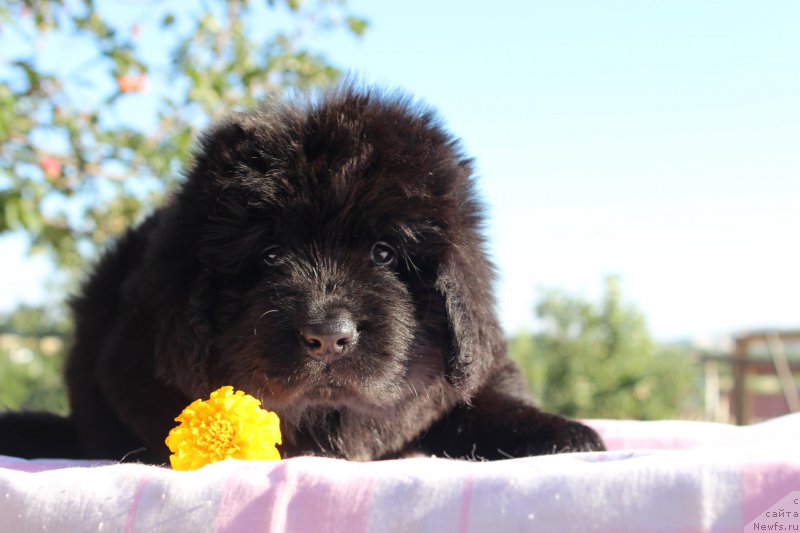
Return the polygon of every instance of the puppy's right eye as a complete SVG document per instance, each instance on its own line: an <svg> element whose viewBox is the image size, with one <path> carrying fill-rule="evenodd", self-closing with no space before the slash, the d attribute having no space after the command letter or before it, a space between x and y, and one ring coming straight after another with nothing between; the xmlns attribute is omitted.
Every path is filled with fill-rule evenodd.
<svg viewBox="0 0 800 533"><path fill-rule="evenodd" d="M382 241L378 241L372 246L371 255L372 260L376 265L383 266L393 266L396 261L397 253L393 247L387 243Z"/></svg>
<svg viewBox="0 0 800 533"><path fill-rule="evenodd" d="M270 267L280 264L283 256L281 248L277 245L273 245L265 249L262 253L261 259L263 264Z"/></svg>

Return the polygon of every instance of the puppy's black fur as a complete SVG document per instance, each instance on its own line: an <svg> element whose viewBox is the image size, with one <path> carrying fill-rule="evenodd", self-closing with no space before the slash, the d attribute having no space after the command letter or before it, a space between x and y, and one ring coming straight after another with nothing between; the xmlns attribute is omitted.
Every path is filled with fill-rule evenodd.
<svg viewBox="0 0 800 533"><path fill-rule="evenodd" d="M483 250L481 206L475 196L471 165L431 112L401 97L346 86L313 102L273 105L262 110L236 114L212 128L203 138L185 181L167 203L121 239L102 259L73 305L77 329L66 370L72 413L68 420L47 416L6 415L0 422L0 453L121 459L165 463L169 453L163 441L182 407L225 384L261 398L265 407L280 414L283 436L282 456L313 454L364 460L398 457L417 452L444 456L494 459L547 453L604 449L599 436L586 426L536 409L517 367L506 357L504 339L495 316L492 292L493 270ZM40 438L51 426L60 438Z"/></svg>

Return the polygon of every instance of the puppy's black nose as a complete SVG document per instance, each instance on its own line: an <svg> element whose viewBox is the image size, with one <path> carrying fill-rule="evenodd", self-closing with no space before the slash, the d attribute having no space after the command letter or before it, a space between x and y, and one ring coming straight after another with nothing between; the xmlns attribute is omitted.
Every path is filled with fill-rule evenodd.
<svg viewBox="0 0 800 533"><path fill-rule="evenodd" d="M355 323L348 314L339 314L325 321L308 323L301 329L300 333L311 357L318 360L329 363L338 359L346 353L356 342L358 335Z"/></svg>

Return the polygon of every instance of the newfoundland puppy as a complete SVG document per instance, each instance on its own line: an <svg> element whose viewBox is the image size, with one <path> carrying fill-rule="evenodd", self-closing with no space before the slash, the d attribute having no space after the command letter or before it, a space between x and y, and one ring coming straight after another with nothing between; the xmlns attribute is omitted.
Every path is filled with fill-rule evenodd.
<svg viewBox="0 0 800 533"><path fill-rule="evenodd" d="M536 408L518 369L507 357L503 335L494 312L493 269L484 251L482 209L475 192L471 163L432 113L407 98L370 89L344 87L307 102L273 104L260 110L238 113L215 125L203 137L183 183L166 203L107 252L73 304L76 336L65 368L72 414L67 419L45 414L7 414L0 419L0 453L21 456L65 456L165 463L170 453L163 441L184 406L227 384L255 396L281 417L282 456L319 455L365 461L419 454L476 459L495 459L572 451L603 450L603 442L591 428Z"/></svg>

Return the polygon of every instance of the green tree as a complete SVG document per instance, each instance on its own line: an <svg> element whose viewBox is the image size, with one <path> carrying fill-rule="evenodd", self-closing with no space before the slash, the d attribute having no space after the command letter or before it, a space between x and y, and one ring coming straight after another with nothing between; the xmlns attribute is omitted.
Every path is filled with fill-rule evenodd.
<svg viewBox="0 0 800 533"><path fill-rule="evenodd" d="M211 0L204 2L143 2L10 0L0 5L0 233L19 230L29 235L33 250L47 251L59 265L76 274L107 240L148 211L177 177L189 154L196 131L221 114L294 89L318 88L333 82L339 73L324 56L313 51L309 43L327 31L342 31L361 37L367 22L350 14L343 0Z"/></svg>
<svg viewBox="0 0 800 533"><path fill-rule="evenodd" d="M535 309L542 329L535 334L521 334L510 340L510 354L520 365L529 381L533 395L544 408L572 417L653 419L679 417L694 407L699 380L698 369L687 349L673 346L661 346L652 339L643 316L635 307L623 301L619 280L611 278L606 280L605 293L599 304L556 290L547 291Z"/></svg>
<svg viewBox="0 0 800 533"><path fill-rule="evenodd" d="M197 132L222 113L256 105L259 101L297 90L321 88L334 82L340 72L311 45L326 34L344 33L361 37L368 23L350 13L344 0L209 0L202 2L123 2L104 0L9 0L0 4L0 233L21 232L29 238L32 251L47 253L72 283L107 241L152 208L180 175ZM0 320L0 407L64 412L67 404L60 378L66 330L55 308L22 308Z"/></svg>
<svg viewBox="0 0 800 533"><path fill-rule="evenodd" d="M62 380L63 358L68 330L68 325L63 318L56 316L47 308L22 306L13 312L0 318L0 371L0 412L6 409L17 410L43 410L65 414L67 410L66 392Z"/></svg>

